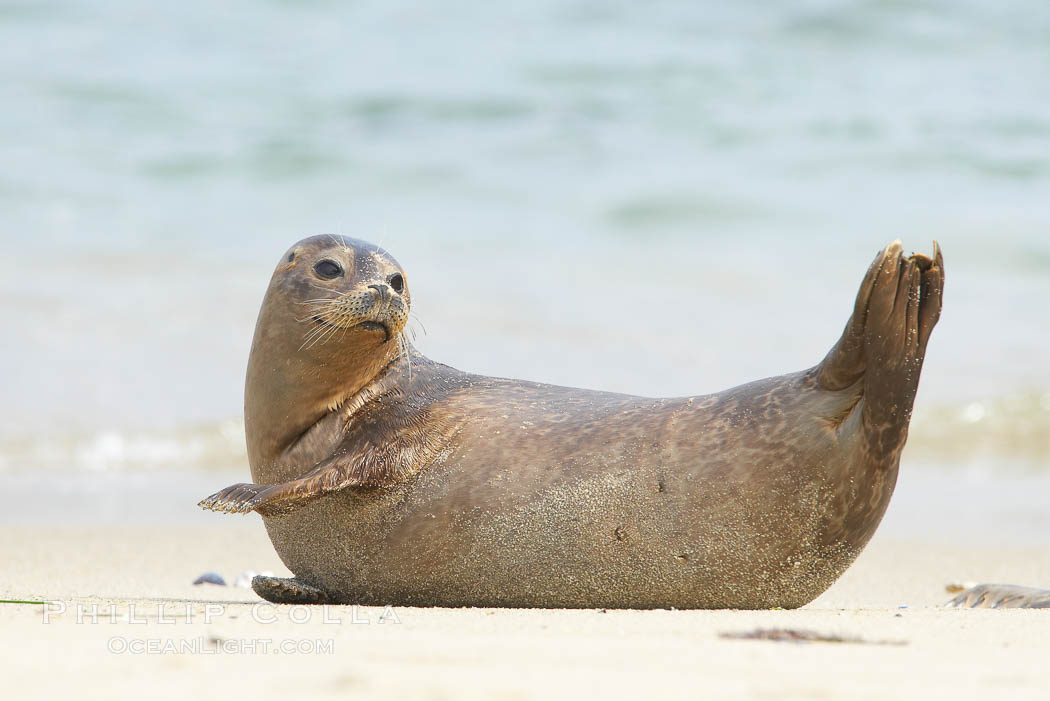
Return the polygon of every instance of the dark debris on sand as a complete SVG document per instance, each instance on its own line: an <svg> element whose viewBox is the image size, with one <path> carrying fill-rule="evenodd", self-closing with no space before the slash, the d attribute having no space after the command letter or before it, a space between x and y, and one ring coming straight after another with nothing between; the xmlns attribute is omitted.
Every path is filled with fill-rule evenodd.
<svg viewBox="0 0 1050 701"><path fill-rule="evenodd" d="M906 646L907 641L893 640L867 640L857 637L820 633L815 631L795 629L756 629L751 631L733 632L720 632L718 636L725 639L746 640L760 640L778 642L809 643L820 642L827 643Z"/></svg>

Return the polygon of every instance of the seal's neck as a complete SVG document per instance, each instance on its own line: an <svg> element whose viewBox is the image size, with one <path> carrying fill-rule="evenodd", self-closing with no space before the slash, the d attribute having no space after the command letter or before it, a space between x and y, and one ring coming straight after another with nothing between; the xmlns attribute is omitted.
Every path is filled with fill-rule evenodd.
<svg viewBox="0 0 1050 701"><path fill-rule="evenodd" d="M379 346L341 343L303 347L301 335L289 333L287 329L299 327L293 311L283 304L264 303L257 325L247 369L245 389L245 426L249 460L253 467L274 462L300 437L332 410L373 382L398 356L400 345L392 340Z"/></svg>
<svg viewBox="0 0 1050 701"><path fill-rule="evenodd" d="M444 400L469 380L469 375L429 360L408 346L405 353L386 366L366 385L328 409L301 432L271 449L270 453L252 459L252 475L256 482L268 484L288 481L299 477L314 466L335 455L343 456L347 464L344 469L357 469L363 481L373 485L391 484L413 474L436 455L459 429L466 417L456 412L438 409L445 404Z"/></svg>

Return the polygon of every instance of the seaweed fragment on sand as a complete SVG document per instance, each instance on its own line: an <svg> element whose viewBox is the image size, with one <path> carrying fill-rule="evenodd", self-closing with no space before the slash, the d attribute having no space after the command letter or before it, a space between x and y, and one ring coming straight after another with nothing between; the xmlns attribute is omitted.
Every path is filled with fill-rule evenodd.
<svg viewBox="0 0 1050 701"><path fill-rule="evenodd" d="M826 643L899 646L906 645L908 641L896 640L866 640L860 637L821 633L816 631L797 629L764 629L760 628L749 631L719 632L719 638L739 640L759 640L777 642L808 643Z"/></svg>

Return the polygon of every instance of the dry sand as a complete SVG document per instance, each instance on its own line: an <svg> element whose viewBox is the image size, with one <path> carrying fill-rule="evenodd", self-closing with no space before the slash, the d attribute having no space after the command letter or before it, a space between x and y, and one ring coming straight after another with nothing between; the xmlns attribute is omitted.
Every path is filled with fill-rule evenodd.
<svg viewBox="0 0 1050 701"><path fill-rule="evenodd" d="M4 599L47 599L67 606L44 623L42 605L0 604L6 698L126 697L164 699L268 697L301 698L355 695L368 698L501 699L617 697L927 699L1050 698L1050 610L944 610L935 607L948 598L943 586L952 580L985 580L1050 585L1050 552L1045 548L962 547L907 543L878 537L846 575L817 601L798 611L584 611L394 608L394 619L380 623L383 608L329 607L325 622L322 608L252 607L259 599L248 589L189 584L202 571L218 570L230 583L243 569L268 569L285 574L256 516L210 526L8 527L0 551L5 573L0 593ZM863 639L868 644L775 642L721 638L720 634L758 629L789 628ZM89 613L96 604L100 613L98 623L76 621L78 609ZM220 652L193 652L193 645ZM172 652L185 643L190 651Z"/></svg>

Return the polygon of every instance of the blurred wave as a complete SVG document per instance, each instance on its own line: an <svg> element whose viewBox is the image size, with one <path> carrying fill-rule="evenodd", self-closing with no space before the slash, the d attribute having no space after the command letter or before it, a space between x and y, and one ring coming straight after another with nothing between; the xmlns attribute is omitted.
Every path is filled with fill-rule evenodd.
<svg viewBox="0 0 1050 701"><path fill-rule="evenodd" d="M906 452L909 459L938 461L947 466L964 466L977 462L994 464L998 459L1004 466L1015 465L1031 471L1050 471L1050 392L989 400L968 402L962 405L925 407L921 404L915 411Z"/></svg>
<svg viewBox="0 0 1050 701"><path fill-rule="evenodd" d="M26 471L45 471L49 474L68 472L118 472L131 471L174 472L189 470L248 472L243 422L237 418L224 421L181 428L133 431L114 429L91 433L25 436L0 439L0 471L17 474ZM999 470L1020 473L1050 472L1050 392L1043 394L949 406L920 407L914 415L905 455L906 462L932 465L945 472L964 471L975 466L997 466Z"/></svg>
<svg viewBox="0 0 1050 701"><path fill-rule="evenodd" d="M212 424L179 428L134 431L115 429L92 433L65 433L54 436L26 435L0 440L0 471L11 473L42 471L48 474L141 471L147 472L200 470L219 471L241 468L246 474L247 464L243 422L239 420L230 420Z"/></svg>

